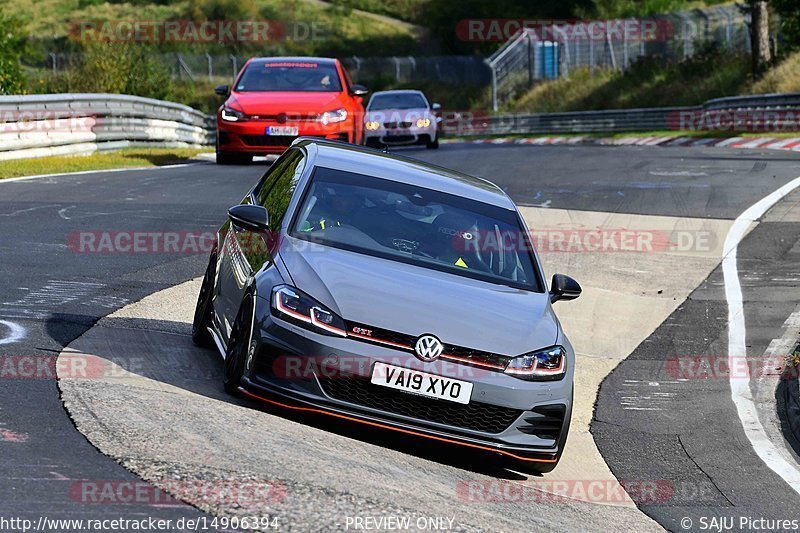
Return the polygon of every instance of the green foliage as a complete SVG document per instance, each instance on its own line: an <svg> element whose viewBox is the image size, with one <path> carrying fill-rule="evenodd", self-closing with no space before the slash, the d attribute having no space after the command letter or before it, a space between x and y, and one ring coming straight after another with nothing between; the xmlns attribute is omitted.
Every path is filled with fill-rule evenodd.
<svg viewBox="0 0 800 533"><path fill-rule="evenodd" d="M429 26L434 36L440 40L449 53L484 53L491 52L499 46L499 42L471 42L460 40L456 30L461 20L482 19L512 19L516 18L539 19L553 18L561 20L572 17L580 10L590 10L592 0L542 0L522 2L518 0L457 0L430 0L424 7L423 19Z"/></svg>
<svg viewBox="0 0 800 533"><path fill-rule="evenodd" d="M25 77L19 64L19 58L25 47L25 42L20 32L20 24L18 20L7 16L0 12L0 94L18 94L23 92L26 84Z"/></svg>
<svg viewBox="0 0 800 533"><path fill-rule="evenodd" d="M797 0L771 0L768 5L772 12L778 15L780 19L780 31L783 38L785 47L791 50L796 50L800 49L800 11Z"/></svg>
<svg viewBox="0 0 800 533"><path fill-rule="evenodd" d="M570 77L540 84L523 95L509 106L513 111L545 112L610 109L679 105L695 105L712 98L749 93L751 81L749 75L749 56L737 57L712 48L700 53L686 61L663 64L653 59L645 59L633 64L628 71L622 72L599 70L593 72L586 68L574 70Z"/></svg>
<svg viewBox="0 0 800 533"><path fill-rule="evenodd" d="M606 19L649 16L650 15L667 13L695 8L730 2L730 0L705 0L701 2L694 0L593 0L593 9L580 13L583 17L592 18L596 17Z"/></svg>
<svg viewBox="0 0 800 533"><path fill-rule="evenodd" d="M94 42L86 44L84 55L80 64L52 82L53 88L62 92L102 92L127 94L162 99L170 99L173 94L173 86L169 72L158 59L154 58L149 48L137 43L113 43Z"/></svg>
<svg viewBox="0 0 800 533"><path fill-rule="evenodd" d="M255 17L258 12L258 10L254 0L189 0L185 10L185 16L191 20L246 20Z"/></svg>
<svg viewBox="0 0 800 533"><path fill-rule="evenodd" d="M424 9L430 0L331 0L332 4L345 7L383 15L418 24L425 25L425 21L423 17Z"/></svg>

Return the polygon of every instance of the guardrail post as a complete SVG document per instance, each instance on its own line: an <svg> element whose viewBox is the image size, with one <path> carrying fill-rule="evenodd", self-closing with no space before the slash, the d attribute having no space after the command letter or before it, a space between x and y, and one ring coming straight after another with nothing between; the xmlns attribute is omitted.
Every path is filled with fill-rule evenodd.
<svg viewBox="0 0 800 533"><path fill-rule="evenodd" d="M234 81L238 73L237 62L237 57L232 54L228 56L232 63L232 78Z"/></svg>
<svg viewBox="0 0 800 533"><path fill-rule="evenodd" d="M488 66L490 67L491 73L491 92L492 108L495 113L498 109L497 92L497 73L495 67L487 62Z"/></svg>
<svg viewBox="0 0 800 533"><path fill-rule="evenodd" d="M623 25L623 70L627 70L629 65L628 36L627 27Z"/></svg>
<svg viewBox="0 0 800 533"><path fill-rule="evenodd" d="M208 77L209 81L213 81L213 75L212 56L208 53L206 53L207 62L208 68Z"/></svg>

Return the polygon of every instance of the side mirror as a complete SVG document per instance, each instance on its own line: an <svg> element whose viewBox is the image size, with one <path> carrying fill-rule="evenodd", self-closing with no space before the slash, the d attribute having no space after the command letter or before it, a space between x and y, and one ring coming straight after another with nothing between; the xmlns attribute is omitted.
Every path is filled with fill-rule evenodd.
<svg viewBox="0 0 800 533"><path fill-rule="evenodd" d="M432 103L431 108L431 109L435 111L441 109L441 105L438 103Z"/></svg>
<svg viewBox="0 0 800 533"><path fill-rule="evenodd" d="M550 298L551 303L561 300L573 300L579 297L582 291L581 287L577 281L570 277L562 274L554 274L551 281Z"/></svg>
<svg viewBox="0 0 800 533"><path fill-rule="evenodd" d="M231 221L236 225L251 231L265 231L269 229L269 218L267 210L263 206L250 204L241 204L229 208L228 215Z"/></svg>
<svg viewBox="0 0 800 533"><path fill-rule="evenodd" d="M354 96L363 96L367 94L368 94L369 90L364 86L359 84L354 84L351 89L350 94Z"/></svg>
<svg viewBox="0 0 800 533"><path fill-rule="evenodd" d="M214 90L215 93L222 96L228 96L229 92L229 86L224 84L222 85L218 85Z"/></svg>

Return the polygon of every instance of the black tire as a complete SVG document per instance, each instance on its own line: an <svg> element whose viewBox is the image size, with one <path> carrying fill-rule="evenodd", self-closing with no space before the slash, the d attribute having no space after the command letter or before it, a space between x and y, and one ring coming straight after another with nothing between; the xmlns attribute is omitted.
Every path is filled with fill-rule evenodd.
<svg viewBox="0 0 800 533"><path fill-rule="evenodd" d="M243 300L231 331L224 366L224 375L223 384L225 392L234 396L239 396L239 387L244 374L247 358L254 353L255 343L252 338L253 324L253 310L254 300L252 294L247 294Z"/></svg>
<svg viewBox="0 0 800 533"><path fill-rule="evenodd" d="M192 341L197 345L203 347L210 347L214 345L213 340L207 328L212 326L212 317L213 309L212 305L216 263L216 254L212 252L207 268L204 275L197 301L192 328Z"/></svg>
<svg viewBox="0 0 800 533"><path fill-rule="evenodd" d="M426 143L426 147L429 149L438 149L439 147L439 141L437 136L432 142L430 142Z"/></svg>

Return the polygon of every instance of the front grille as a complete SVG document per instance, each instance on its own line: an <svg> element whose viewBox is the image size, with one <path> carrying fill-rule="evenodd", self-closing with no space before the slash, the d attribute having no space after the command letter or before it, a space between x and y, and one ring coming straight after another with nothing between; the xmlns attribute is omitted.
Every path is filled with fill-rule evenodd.
<svg viewBox="0 0 800 533"><path fill-rule="evenodd" d="M415 140L415 137L412 135L387 135L383 137L383 141L390 142L407 142Z"/></svg>
<svg viewBox="0 0 800 533"><path fill-rule="evenodd" d="M326 394L335 399L358 405L412 418L488 433L502 433L521 415L522 411L476 402L465 405L415 395L372 384L369 380L362 377L339 377L319 378Z"/></svg>
<svg viewBox="0 0 800 533"><path fill-rule="evenodd" d="M350 336L358 340L408 351L413 353L417 337L410 335L355 322L346 321L347 329ZM463 364L489 370L504 371L511 357L498 354L468 348L450 344L445 344L441 359L453 361ZM370 331L369 336L354 334L358 331Z"/></svg>
<svg viewBox="0 0 800 533"><path fill-rule="evenodd" d="M288 147L298 137L292 136L264 135L241 135L242 142L249 146L277 146Z"/></svg>
<svg viewBox="0 0 800 533"><path fill-rule="evenodd" d="M388 129L403 128L409 128L412 126L412 122L385 122L384 127Z"/></svg>

